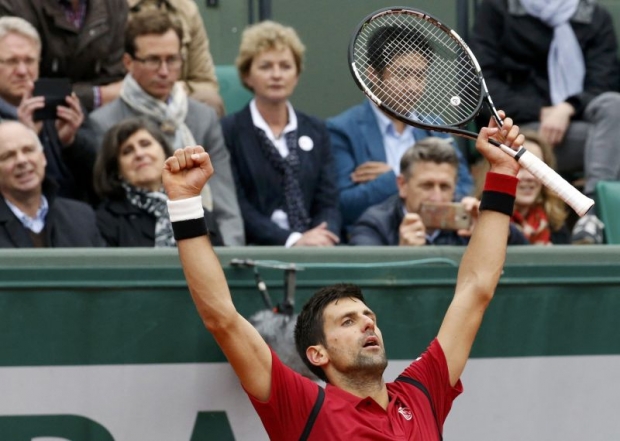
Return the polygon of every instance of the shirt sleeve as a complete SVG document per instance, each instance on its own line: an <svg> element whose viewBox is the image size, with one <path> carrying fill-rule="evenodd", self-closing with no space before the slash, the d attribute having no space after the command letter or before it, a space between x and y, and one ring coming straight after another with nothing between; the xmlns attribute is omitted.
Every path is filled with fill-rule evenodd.
<svg viewBox="0 0 620 441"><path fill-rule="evenodd" d="M272 372L270 396L266 402L258 400L248 393L251 402L259 416L271 440L284 440L299 439L318 394L318 385L309 379L297 373L285 365L271 349L272 359Z"/></svg>
<svg viewBox="0 0 620 441"><path fill-rule="evenodd" d="M450 386L449 372L445 355L438 340L434 339L423 354L406 368L402 375L416 380L422 383L428 390L432 400L439 421L442 426L451 408L453 400L462 393L463 389L460 379L454 387Z"/></svg>

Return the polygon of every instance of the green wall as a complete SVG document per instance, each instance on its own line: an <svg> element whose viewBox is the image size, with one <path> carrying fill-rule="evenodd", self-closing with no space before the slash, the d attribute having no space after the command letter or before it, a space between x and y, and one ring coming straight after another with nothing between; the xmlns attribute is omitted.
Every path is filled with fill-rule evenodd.
<svg viewBox="0 0 620 441"><path fill-rule="evenodd" d="M200 321L189 296L175 250L110 250L31 250L1 251L0 259L0 366L215 362L225 360ZM590 247L516 247L511 249L505 271L473 352L473 357L495 357L541 355L620 354L616 316L620 308L620 246L594 246ZM369 305L377 312L391 358L406 359L421 351L437 331L452 296L462 247L429 247L425 250L407 250L396 248L339 247L333 250L290 250L266 247L218 249L238 309L245 317L264 308L250 269L232 267L228 264L234 258L269 260L298 263L303 269L297 276L297 305L302 304L317 288L337 282L355 282L364 288ZM261 273L271 291L274 302L280 301L284 278L281 270L263 269Z"/></svg>

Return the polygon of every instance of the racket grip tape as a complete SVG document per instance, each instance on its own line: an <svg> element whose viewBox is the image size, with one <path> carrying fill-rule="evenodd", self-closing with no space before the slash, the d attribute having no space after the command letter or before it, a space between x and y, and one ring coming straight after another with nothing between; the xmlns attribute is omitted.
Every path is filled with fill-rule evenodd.
<svg viewBox="0 0 620 441"><path fill-rule="evenodd" d="M537 178L541 183L554 192L572 208L580 216L584 216L594 204L593 200L583 194L551 168L532 153L525 150L518 160L519 164Z"/></svg>

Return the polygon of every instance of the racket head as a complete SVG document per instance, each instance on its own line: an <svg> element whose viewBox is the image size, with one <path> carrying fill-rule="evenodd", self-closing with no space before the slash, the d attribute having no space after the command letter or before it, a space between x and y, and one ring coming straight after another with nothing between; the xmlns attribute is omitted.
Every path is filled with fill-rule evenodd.
<svg viewBox="0 0 620 441"><path fill-rule="evenodd" d="M488 96L480 68L472 52L458 34L426 12L407 7L390 7L375 11L363 19L354 31L349 46L348 58L350 71L358 87L381 109L390 115L408 124L430 130L444 131L475 138L474 133L459 129L475 118L481 109L484 98Z"/></svg>

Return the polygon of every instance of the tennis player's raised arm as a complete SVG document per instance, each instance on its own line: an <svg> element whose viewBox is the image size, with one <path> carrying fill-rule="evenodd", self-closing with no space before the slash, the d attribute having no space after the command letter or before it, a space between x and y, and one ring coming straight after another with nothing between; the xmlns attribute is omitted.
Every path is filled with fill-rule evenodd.
<svg viewBox="0 0 620 441"><path fill-rule="evenodd" d="M520 146L523 142L523 136L518 134L518 126L513 126L511 118L505 118L502 133L498 133L495 125L492 121L488 128L482 129L476 142L477 149L490 163L491 167L485 188L492 187L495 198L488 199L484 210L486 193L482 199L479 219L461 262L458 275L455 294L439 331L438 339L447 359L451 385L455 385L463 371L486 309L494 294L505 260L510 216L507 212L511 213L514 199L514 191L511 187L516 188L516 177L519 167L517 162L498 148L487 142L491 136L509 146Z"/></svg>
<svg viewBox="0 0 620 441"><path fill-rule="evenodd" d="M256 398L263 401L268 400L270 391L272 358L268 346L253 326L238 313L233 303L224 273L207 235L179 240L177 244L183 269L191 295L201 318L206 327L212 334L229 361L247 392ZM163 175L164 186L171 203L169 207L173 219L173 206L189 202L189 198L198 198L199 207L192 207L202 211L202 206L199 201L201 190L214 171L208 154L199 145L177 150L174 155L166 160Z"/></svg>

